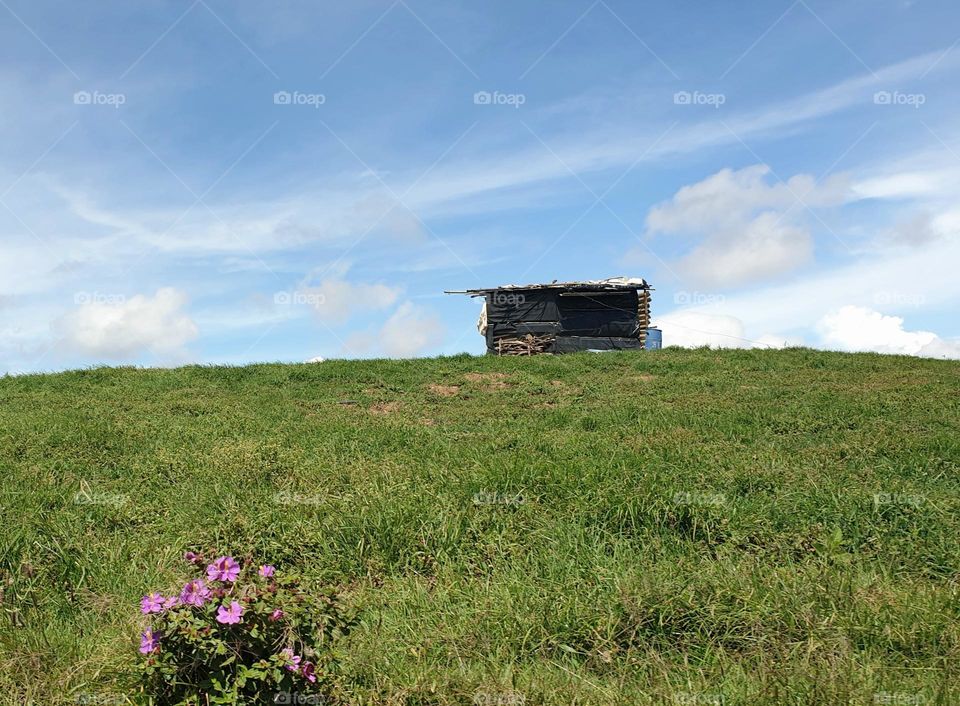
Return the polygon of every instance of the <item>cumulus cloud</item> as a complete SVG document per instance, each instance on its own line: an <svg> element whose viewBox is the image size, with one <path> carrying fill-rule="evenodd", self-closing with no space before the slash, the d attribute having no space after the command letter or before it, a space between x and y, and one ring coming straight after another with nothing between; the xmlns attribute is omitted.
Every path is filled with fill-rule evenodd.
<svg viewBox="0 0 960 706"><path fill-rule="evenodd" d="M777 273L789 271L811 259L813 252L812 240L807 230L783 222L782 215L772 212L764 212L743 224L734 236L733 231L707 238L689 254L678 261L679 269L694 281L706 286L724 286L752 281Z"/></svg>
<svg viewBox="0 0 960 706"><path fill-rule="evenodd" d="M66 347L86 354L116 359L127 359L145 352L169 355L180 353L185 345L198 336L198 328L183 308L187 302L187 295L173 288L161 288L153 296L137 295L130 298L111 298L105 301L94 300L83 304L57 321L53 326Z"/></svg>
<svg viewBox="0 0 960 706"><path fill-rule="evenodd" d="M767 179L771 171L767 165L755 165L739 170L724 169L700 182L681 188L672 199L652 208L646 219L647 234L653 236L666 234L694 242L696 247L677 263L678 269L693 281L704 286L725 287L758 280L791 270L810 260L813 252L813 241L807 229L797 221L805 210L803 206L818 207L841 204L851 196L846 176L834 176L818 184L811 175L797 175L784 182L770 184Z"/></svg>
<svg viewBox="0 0 960 706"><path fill-rule="evenodd" d="M727 228L740 224L744 218L760 209L771 208L781 209L794 205L798 198L810 206L828 205L842 203L847 191L845 177L834 177L818 185L811 175L797 175L782 183L768 184L766 178L771 172L769 165L759 164L738 170L724 169L698 183L682 187L671 200L652 208L647 219L647 229L652 232L671 232Z"/></svg>
<svg viewBox="0 0 960 706"><path fill-rule="evenodd" d="M443 327L437 316L409 301L403 303L389 318L380 331L379 338L384 349L390 357L412 357L430 347L438 345L443 337Z"/></svg>
<svg viewBox="0 0 960 706"><path fill-rule="evenodd" d="M324 280L317 286L302 286L295 295L296 301L302 301L311 305L320 319L327 324L342 324L356 314L365 311L386 309L394 304L402 292L402 288L380 284L354 283L336 276Z"/></svg>
<svg viewBox="0 0 960 706"><path fill-rule="evenodd" d="M830 312L819 320L817 327L825 347L849 351L867 351L953 359L960 359L960 342L947 341L932 332L904 330L904 319L896 316L888 316L867 307L847 305Z"/></svg>
<svg viewBox="0 0 960 706"><path fill-rule="evenodd" d="M873 352L945 359L960 359L960 341L945 340L933 332L904 330L904 318L884 314L863 306L847 305L830 311L819 319L815 327L820 337L819 348L852 352ZM664 346L727 348L768 348L775 349L805 344L801 338L766 333L756 336L750 336L742 320L736 316L691 310L680 310L657 318L654 323L662 329Z"/></svg>
<svg viewBox="0 0 960 706"><path fill-rule="evenodd" d="M707 346L713 348L781 348L791 345L801 345L800 340L769 334L765 334L754 339L748 339L743 321L732 315L712 314L689 310L681 310L656 318L654 322L663 332L663 346L696 347Z"/></svg>
<svg viewBox="0 0 960 706"><path fill-rule="evenodd" d="M441 343L444 335L444 328L439 318L428 310L409 301L405 301L397 308L379 329L356 332L347 338L344 348L349 355L365 354L384 355L397 358L413 357Z"/></svg>

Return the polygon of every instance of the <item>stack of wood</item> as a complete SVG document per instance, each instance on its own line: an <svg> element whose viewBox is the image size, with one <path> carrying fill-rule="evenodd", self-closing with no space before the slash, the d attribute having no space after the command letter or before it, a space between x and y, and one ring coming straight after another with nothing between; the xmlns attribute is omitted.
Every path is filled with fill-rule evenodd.
<svg viewBox="0 0 960 706"><path fill-rule="evenodd" d="M645 346L646 332L650 325L650 301L651 299L649 290L642 290L639 292L638 311L639 335L641 346Z"/></svg>
<svg viewBox="0 0 960 706"><path fill-rule="evenodd" d="M529 334L519 337L505 337L497 340L497 355L530 355L546 353L555 340L555 336L551 335L538 335Z"/></svg>

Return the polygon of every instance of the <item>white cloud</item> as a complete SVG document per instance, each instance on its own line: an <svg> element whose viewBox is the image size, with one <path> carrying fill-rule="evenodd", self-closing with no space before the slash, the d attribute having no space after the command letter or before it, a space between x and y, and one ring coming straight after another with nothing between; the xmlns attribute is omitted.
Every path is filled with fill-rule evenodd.
<svg viewBox="0 0 960 706"><path fill-rule="evenodd" d="M916 310L920 304L930 311L951 309L960 297L960 278L955 277L956 263L960 261L960 240L941 239L919 249L891 249L878 255L862 257L855 262L838 267L824 268L808 276L740 293L727 295L711 305L699 307L703 313L732 315L742 319L750 331L791 330L812 327L824 314L843 304L882 308L891 313L905 313Z"/></svg>
<svg viewBox="0 0 960 706"><path fill-rule="evenodd" d="M721 348L745 347L745 335L743 323L737 317L726 315L715 315L686 311L681 311L654 319L654 324L663 330L663 346L697 347L706 346Z"/></svg>
<svg viewBox="0 0 960 706"><path fill-rule="evenodd" d="M663 345L684 347L688 348L706 346L713 348L782 348L788 345L799 345L801 341L771 334L765 334L754 339L748 339L743 321L733 315L710 314L692 310L681 310L655 318L654 324L663 330Z"/></svg>
<svg viewBox="0 0 960 706"><path fill-rule="evenodd" d="M647 219L647 228L652 233L699 231L710 229L723 230L740 225L742 221L761 209L783 209L796 205L799 199L811 206L838 204L843 202L848 192L846 176L835 176L818 185L810 175L796 175L784 182L768 184L766 180L771 174L771 168L763 163L738 170L724 169L698 183L682 187L671 200L652 209Z"/></svg>
<svg viewBox="0 0 960 706"><path fill-rule="evenodd" d="M337 324L344 323L354 315L363 311L386 309L394 304L402 292L402 288L379 284L354 283L338 277L333 277L322 281L317 287L303 286L297 292L296 297L312 305L320 320L328 324Z"/></svg>
<svg viewBox="0 0 960 706"><path fill-rule="evenodd" d="M960 359L960 343L943 340L934 333L926 331L908 331L903 328L904 319L896 316L888 316L867 307L847 305L828 313L816 324L825 347L851 351L868 351L940 358Z"/></svg>
<svg viewBox="0 0 960 706"><path fill-rule="evenodd" d="M745 347L752 344L733 337L742 337L751 341L771 343L764 331L812 332L811 344L843 350L865 350L935 357L956 357L960 343L928 331L910 331L903 328L904 318L888 315L896 313L907 317L920 310L927 312L949 309L960 295L960 281L952 275L960 258L960 241L938 240L925 248L913 250L893 249L879 257L866 257L854 263L822 271L811 277L724 297L698 307L670 312L654 319L664 327L664 345ZM802 341L787 337L788 345L802 345ZM875 307L881 308L887 315L876 312Z"/></svg>
<svg viewBox="0 0 960 706"><path fill-rule="evenodd" d="M862 198L895 199L928 196L934 194L941 194L946 190L952 190L956 182L956 170L938 170L936 171L915 171L894 173L862 180L853 185L853 191Z"/></svg>
<svg viewBox="0 0 960 706"><path fill-rule="evenodd" d="M668 201L655 206L647 215L646 226L648 235L669 234L698 244L676 264L679 271L697 285L723 287L746 283L789 271L809 261L813 254L813 242L808 230L793 221L804 211L803 205L813 207L839 204L848 198L850 193L846 177L839 175L818 183L809 175L796 175L784 182L769 184L766 179L772 171L765 165L757 165L738 170L724 169L702 181L682 188Z"/></svg>
<svg viewBox="0 0 960 706"><path fill-rule="evenodd" d="M706 240L678 262L678 269L690 280L706 287L722 287L754 281L776 274L790 271L812 259L813 251L813 240L805 229L785 223L781 215L771 212L766 212L743 224L739 230L732 230L722 233L707 234Z"/></svg>
<svg viewBox="0 0 960 706"><path fill-rule="evenodd" d="M853 352L873 352L935 358L960 359L960 341L945 340L933 332L904 330L904 318L885 315L867 307L847 305L831 311L819 319L815 327L820 336L820 348ZM663 330L663 342L664 346L727 348L766 348L775 349L804 344L803 340L796 337L765 334L750 339L743 321L732 315L712 314L691 310L681 310L658 318L654 323Z"/></svg>
<svg viewBox="0 0 960 706"><path fill-rule="evenodd" d="M940 239L921 249L890 249L879 256L865 257L854 263L823 270L802 279L712 299L694 308L676 310L654 318L664 328L664 345L742 347L785 340L788 345L804 345L803 340L792 337L795 332L812 333L808 343L843 350L866 350L935 357L955 357L960 342L923 331L903 331L903 318L875 313L874 307L908 317L921 309L925 312L952 311L960 294L960 279L955 277L956 262L960 262L960 240ZM764 331L790 331L792 336L770 336ZM840 303L851 305L838 310Z"/></svg>
<svg viewBox="0 0 960 706"><path fill-rule="evenodd" d="M187 295L173 288L160 288L153 297L139 295L117 301L95 301L84 304L58 320L53 326L67 347L85 354L121 359L130 358L145 352L172 355L180 353L184 345L198 336L197 326L182 309L187 303Z"/></svg>
<svg viewBox="0 0 960 706"><path fill-rule="evenodd" d="M407 300L389 318L380 331L378 338L384 350L390 357L412 357L428 348L439 345L443 337L443 327L438 317Z"/></svg>

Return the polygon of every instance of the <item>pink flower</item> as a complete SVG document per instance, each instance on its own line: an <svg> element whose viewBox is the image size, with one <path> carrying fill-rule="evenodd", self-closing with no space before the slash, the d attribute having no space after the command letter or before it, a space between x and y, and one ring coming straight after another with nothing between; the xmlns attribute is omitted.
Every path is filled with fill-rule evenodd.
<svg viewBox="0 0 960 706"><path fill-rule="evenodd" d="M199 558L200 558L198 554L192 551L186 551L183 556L184 560L190 563L196 563Z"/></svg>
<svg viewBox="0 0 960 706"><path fill-rule="evenodd" d="M208 565L206 570L208 579L212 581L216 580L218 581L231 582L235 581L240 571L240 566L232 557L226 556L222 556L214 560L212 564Z"/></svg>
<svg viewBox="0 0 960 706"><path fill-rule="evenodd" d="M316 681L315 669L313 664L308 661L304 662L301 668L301 675L311 683Z"/></svg>
<svg viewBox="0 0 960 706"><path fill-rule="evenodd" d="M259 574L264 577L269 578L273 576L275 572L275 567L271 565L264 565L259 568Z"/></svg>
<svg viewBox="0 0 960 706"><path fill-rule="evenodd" d="M142 598L141 603L141 613L144 614L156 613L161 612L164 608L164 597L158 593L150 593Z"/></svg>
<svg viewBox="0 0 960 706"><path fill-rule="evenodd" d="M244 609L242 605L236 601L232 601L230 605L229 609L221 605L218 609L218 613L216 617L217 621L223 624L236 624L240 622Z"/></svg>
<svg viewBox="0 0 960 706"><path fill-rule="evenodd" d="M141 642L139 650L142 654L149 654L159 650L159 636L154 633L151 627L141 634Z"/></svg>
<svg viewBox="0 0 960 706"><path fill-rule="evenodd" d="M285 648L280 652L280 656L285 660L287 671L296 672L300 670L301 657L295 654L291 648Z"/></svg>
<svg viewBox="0 0 960 706"><path fill-rule="evenodd" d="M174 607L180 603L180 598L177 596L170 596L164 600L163 607L164 609L168 609Z"/></svg>
<svg viewBox="0 0 960 706"><path fill-rule="evenodd" d="M276 609L270 614L269 619L271 622L275 622L283 618L284 614L281 609Z"/></svg>
<svg viewBox="0 0 960 706"><path fill-rule="evenodd" d="M203 579L196 579L187 583L184 587L180 595L180 601L184 604L198 607L203 606L206 601L210 598L211 592L205 585Z"/></svg>

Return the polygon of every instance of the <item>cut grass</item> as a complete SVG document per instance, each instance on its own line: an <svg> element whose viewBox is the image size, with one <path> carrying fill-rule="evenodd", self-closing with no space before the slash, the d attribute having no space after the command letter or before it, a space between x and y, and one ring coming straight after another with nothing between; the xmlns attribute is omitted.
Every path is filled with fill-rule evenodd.
<svg viewBox="0 0 960 706"><path fill-rule="evenodd" d="M343 588L363 620L344 648L344 689L354 703L439 704L485 703L582 704L695 703L754 704L873 703L888 697L960 704L957 675L960 653L960 365L952 362L809 351L668 351L522 358L458 357L411 361L329 361L321 364L163 370L101 369L0 379L0 462L2 481L0 700L31 704L138 697L127 676L136 657L137 599L149 590L173 588L184 577L183 550L200 547L257 556Z"/></svg>

